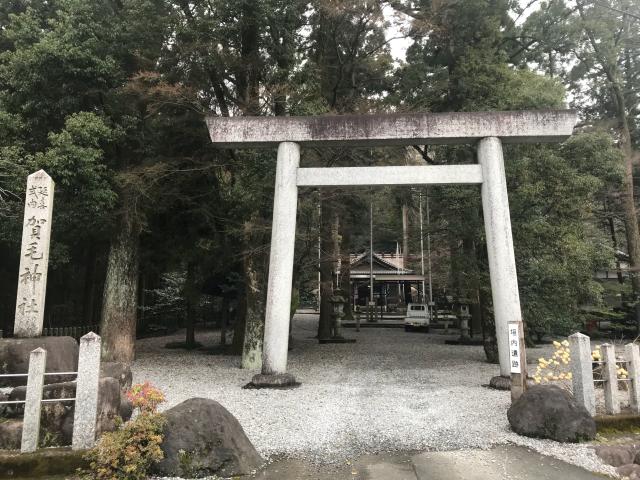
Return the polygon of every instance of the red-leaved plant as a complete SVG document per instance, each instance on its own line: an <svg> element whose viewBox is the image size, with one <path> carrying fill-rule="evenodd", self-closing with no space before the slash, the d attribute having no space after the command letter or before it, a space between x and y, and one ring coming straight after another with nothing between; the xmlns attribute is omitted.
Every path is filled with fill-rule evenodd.
<svg viewBox="0 0 640 480"><path fill-rule="evenodd" d="M165 401L163 393L149 382L143 382L145 383L133 385L126 395L131 404L134 409L139 409L140 413L155 413L159 405Z"/></svg>
<svg viewBox="0 0 640 480"><path fill-rule="evenodd" d="M90 465L87 471L82 472L83 478L89 480L142 480L148 478L148 473L152 465L162 459L164 455L160 447L163 439L164 415L157 412L157 408L165 399L161 391L146 381L145 383L134 385L126 394L134 409L138 411L139 415L127 422L120 424L117 430L103 434L94 448L89 451L85 457Z"/></svg>

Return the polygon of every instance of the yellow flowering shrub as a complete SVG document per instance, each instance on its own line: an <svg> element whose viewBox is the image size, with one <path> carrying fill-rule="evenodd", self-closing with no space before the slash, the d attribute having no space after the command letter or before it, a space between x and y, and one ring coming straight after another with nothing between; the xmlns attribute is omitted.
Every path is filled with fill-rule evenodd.
<svg viewBox="0 0 640 480"><path fill-rule="evenodd" d="M538 359L538 364L533 379L536 384L546 383L554 381L566 382L572 380L572 374L569 370L569 364L571 360L570 353L569 342L565 340L561 342L555 341L553 343L555 350L551 357L547 359L542 357ZM568 383L564 386L569 387Z"/></svg>
<svg viewBox="0 0 640 480"><path fill-rule="evenodd" d="M553 343L555 350L551 357L547 359L542 357L538 359L538 364L533 379L536 384L555 382L561 382L561 386L571 391L571 385L569 382L572 378L572 373L570 370L571 354L568 340L561 341L563 342L555 341ZM629 374L627 370L617 362L616 366L617 378L620 380L626 380ZM591 353L593 362L601 362L603 358L600 346L598 344ZM599 364L594 370L594 378L602 378L602 369L603 365ZM622 388L627 388L626 382L620 382Z"/></svg>

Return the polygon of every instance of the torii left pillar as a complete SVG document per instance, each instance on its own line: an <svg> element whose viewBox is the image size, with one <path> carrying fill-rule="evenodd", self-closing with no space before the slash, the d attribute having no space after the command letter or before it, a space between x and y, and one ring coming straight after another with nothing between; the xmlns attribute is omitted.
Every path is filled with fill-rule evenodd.
<svg viewBox="0 0 640 480"><path fill-rule="evenodd" d="M297 176L300 158L300 145L292 142L283 142L278 145L273 216L266 311L262 364L262 373L254 376L251 383L258 387L272 387L297 385L294 376L286 372L291 306L291 289L293 273L298 191Z"/></svg>

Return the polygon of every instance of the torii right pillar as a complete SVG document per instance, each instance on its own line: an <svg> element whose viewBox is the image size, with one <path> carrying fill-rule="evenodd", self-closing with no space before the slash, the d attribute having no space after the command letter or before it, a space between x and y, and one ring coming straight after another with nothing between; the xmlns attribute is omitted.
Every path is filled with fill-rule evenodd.
<svg viewBox="0 0 640 480"><path fill-rule="evenodd" d="M489 137L480 140L478 146L478 159L481 166L483 179L481 192L491 284L497 343L500 366L500 376L504 378L511 376L511 387L512 399L518 398L526 389L526 353L523 338L523 328L511 226L502 144L499 138ZM517 341L508 334L510 328L516 329Z"/></svg>

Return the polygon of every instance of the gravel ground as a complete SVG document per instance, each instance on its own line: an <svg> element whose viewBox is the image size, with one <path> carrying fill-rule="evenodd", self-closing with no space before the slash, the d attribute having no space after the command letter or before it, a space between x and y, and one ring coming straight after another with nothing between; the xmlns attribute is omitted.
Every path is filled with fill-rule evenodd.
<svg viewBox="0 0 640 480"><path fill-rule="evenodd" d="M215 399L237 417L256 448L264 457L287 456L320 463L342 462L363 455L383 452L485 448L498 444L512 443L524 446L596 472L613 474L613 469L604 465L587 445L570 445L521 437L509 431L506 414L510 401L509 392L491 390L483 386L498 371L496 366L485 363L482 347L444 345L445 336L436 334L406 333L401 329L363 329L359 333L347 328L344 335L358 339L357 344L337 344L319 345L314 338L317 326L317 315L301 314L294 317L294 349L289 352L289 369L303 385L293 390L242 390L255 372L239 369L239 358L163 349L164 343L181 339L183 335L145 339L137 343L138 357L134 366L134 382L151 381L166 393L168 408L190 397L205 397ZM213 345L219 340L215 332L198 333L197 340L206 345ZM552 347L529 350L529 362L549 353Z"/></svg>

